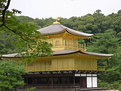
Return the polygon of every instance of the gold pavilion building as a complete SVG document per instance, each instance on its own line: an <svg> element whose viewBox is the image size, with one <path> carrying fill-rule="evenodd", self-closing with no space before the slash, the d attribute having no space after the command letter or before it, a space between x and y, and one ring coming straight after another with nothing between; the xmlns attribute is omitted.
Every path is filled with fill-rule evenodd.
<svg viewBox="0 0 121 91"><path fill-rule="evenodd" d="M91 38L93 34L90 34L77 31L64 26L58 22L57 21L52 24L52 25L42 28L36 31L42 32L41 33L42 35L48 38L46 41L52 44L52 52L53 50L52 56L43 57L39 57L32 63L26 63L26 68L29 72L28 74L24 75L25 82L27 86L31 86L48 87L66 87L71 88L69 87L78 88L97 88L97 74L100 72L105 71L105 69L98 66L97 62L100 61L97 59L108 59L114 54L105 54L89 52L86 51L86 45L84 44L80 44L79 45L78 40L82 39L87 39ZM17 58L17 54L9 54L7 55L3 55L4 58Z"/></svg>

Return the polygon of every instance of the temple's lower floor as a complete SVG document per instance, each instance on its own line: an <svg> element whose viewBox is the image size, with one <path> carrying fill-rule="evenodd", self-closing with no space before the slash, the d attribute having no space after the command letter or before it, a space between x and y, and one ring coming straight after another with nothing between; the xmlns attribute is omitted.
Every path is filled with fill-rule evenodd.
<svg viewBox="0 0 121 91"><path fill-rule="evenodd" d="M44 73L38 72L34 73L32 73L24 75L24 79L25 79L26 86L31 86L46 87L73 87L77 88L75 87L82 88L93 88L97 87L97 74L95 73L81 73L65 72L44 72L46 73L42 72Z"/></svg>

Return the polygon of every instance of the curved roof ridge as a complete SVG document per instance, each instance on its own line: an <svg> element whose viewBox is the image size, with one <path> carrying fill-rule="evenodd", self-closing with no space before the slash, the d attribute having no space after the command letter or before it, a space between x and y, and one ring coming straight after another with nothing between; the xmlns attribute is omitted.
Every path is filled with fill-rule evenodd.
<svg viewBox="0 0 121 91"><path fill-rule="evenodd" d="M82 32L69 28L62 25L62 27L66 27L65 28L69 33L74 34L80 36L80 35L83 36L92 36L93 34L86 33Z"/></svg>
<svg viewBox="0 0 121 91"><path fill-rule="evenodd" d="M87 52L86 50L86 52L78 50L72 50L64 49L66 50L53 51L52 55L55 56L62 55L66 55L70 54L79 53L87 55L95 56L106 57L110 57L114 55L115 54L105 54L101 53ZM11 54L5 54L0 56L2 58L11 58L18 57L22 57L21 53L15 53Z"/></svg>
<svg viewBox="0 0 121 91"><path fill-rule="evenodd" d="M43 35L49 35L54 34L63 33L65 30L70 33L74 35L81 36L91 37L93 34L86 33L75 30L67 27L61 24L53 24L51 25L50 25L46 27L42 28L36 31L42 32L40 33Z"/></svg>
<svg viewBox="0 0 121 91"><path fill-rule="evenodd" d="M115 54L107 54L101 53L89 52L82 52L81 50L81 53L91 55L101 56L105 56L110 57L114 55Z"/></svg>
<svg viewBox="0 0 121 91"><path fill-rule="evenodd" d="M110 57L114 55L112 54L105 54L101 53L89 52L86 51L86 52L78 50L70 50L64 49L66 50L55 51L54 50L53 55L64 55L68 54L79 53L87 55L97 56L108 57Z"/></svg>
<svg viewBox="0 0 121 91"><path fill-rule="evenodd" d="M53 24L48 26L37 30L38 31L43 35L45 35L56 34L64 32L65 29L61 26L60 25L62 24Z"/></svg>

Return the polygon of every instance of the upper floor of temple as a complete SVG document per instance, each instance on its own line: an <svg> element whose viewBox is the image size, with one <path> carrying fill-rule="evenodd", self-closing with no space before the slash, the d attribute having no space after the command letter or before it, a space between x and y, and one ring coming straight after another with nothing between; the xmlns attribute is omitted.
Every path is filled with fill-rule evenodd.
<svg viewBox="0 0 121 91"><path fill-rule="evenodd" d="M41 34L47 37L48 39L46 40L47 42L52 44L52 50L55 51L68 49L71 50L77 50L86 51L86 45L84 44L79 44L78 41L80 39L85 39L92 38L90 37L94 34L91 34L80 32L76 30L63 26L63 25L56 21L56 23L55 21L52 25L42 28L38 30Z"/></svg>

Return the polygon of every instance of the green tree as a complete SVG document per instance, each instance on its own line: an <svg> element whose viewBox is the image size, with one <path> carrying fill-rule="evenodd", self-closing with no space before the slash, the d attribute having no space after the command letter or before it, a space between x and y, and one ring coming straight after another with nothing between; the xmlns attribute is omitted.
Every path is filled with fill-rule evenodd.
<svg viewBox="0 0 121 91"><path fill-rule="evenodd" d="M88 48L89 51L92 51L102 53L108 53L106 54L111 53L115 53L117 48L119 47L119 38L115 36L117 36L115 31L111 29L107 30L106 29L105 33L99 33L95 35L92 42Z"/></svg>
<svg viewBox="0 0 121 91"><path fill-rule="evenodd" d="M32 21L32 19L28 17L27 17L23 19L27 19L25 20L29 22L24 22L20 21L20 19L16 17L15 18L15 13L20 13L20 11L14 9L10 10L12 11L8 10L8 8L10 4L11 0L1 0L0 3L1 7L0 8L1 17L0 15L1 22L0 20L0 31L4 31L9 34L9 33L13 35L14 34L16 35L16 39L18 39L18 45L22 45L22 47L24 48L18 48L21 49L25 48L24 52L26 52L30 56L34 55L35 56L41 56L45 54L46 55L50 55L51 51L50 45L51 47L51 45L45 42L38 40L40 39L42 40L46 38L42 37L40 33L36 31L39 27L36 25L35 24L35 23L29 21ZM5 44L6 46L4 39L1 38L3 43L4 40L4 42L2 46L5 47ZM30 51L27 50L31 50L31 54ZM7 50L5 48L3 49ZM24 50L20 51L22 52ZM24 47L23 46L24 44ZM1 48L2 50L2 47Z"/></svg>
<svg viewBox="0 0 121 91"><path fill-rule="evenodd" d="M25 71L24 64L21 62L17 62L10 60L1 60L0 63L0 87L1 91L9 91L10 89L22 87L24 84L24 82L22 76L24 74L28 72Z"/></svg>

